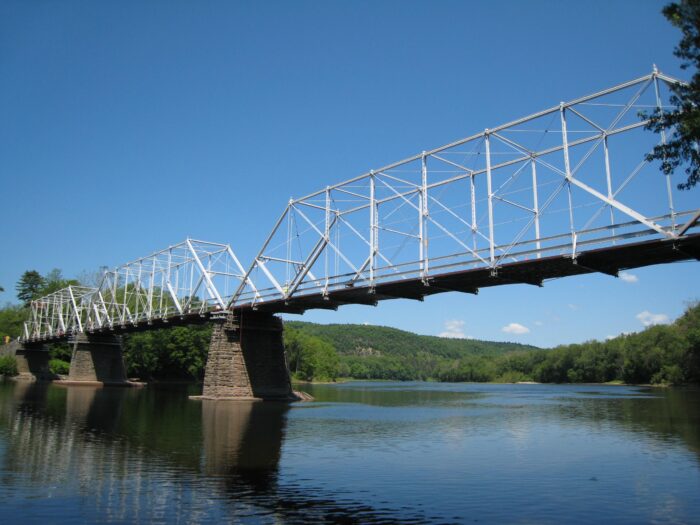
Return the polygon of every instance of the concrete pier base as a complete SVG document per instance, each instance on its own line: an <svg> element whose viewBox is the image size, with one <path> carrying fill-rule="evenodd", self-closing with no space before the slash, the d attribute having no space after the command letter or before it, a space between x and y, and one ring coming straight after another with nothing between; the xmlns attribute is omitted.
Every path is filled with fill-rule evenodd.
<svg viewBox="0 0 700 525"><path fill-rule="evenodd" d="M247 312L231 315L215 324L212 334L205 374L202 396L194 396L201 399L274 400L295 400L299 398L293 394L284 351L282 336L283 328L281 319L266 313Z"/></svg>
<svg viewBox="0 0 700 525"><path fill-rule="evenodd" d="M121 338L113 335L90 335L80 334L74 337L73 350L69 373L67 381L71 383L99 383L107 385L127 385L127 380L121 345Z"/></svg>

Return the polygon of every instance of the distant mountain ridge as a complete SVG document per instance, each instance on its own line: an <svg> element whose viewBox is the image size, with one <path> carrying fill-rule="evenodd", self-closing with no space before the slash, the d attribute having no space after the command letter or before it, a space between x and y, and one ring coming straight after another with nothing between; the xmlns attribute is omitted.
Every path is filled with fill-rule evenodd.
<svg viewBox="0 0 700 525"><path fill-rule="evenodd" d="M404 357L413 356L419 353L428 353L442 358L457 359L472 356L486 356L493 357L513 352L539 350L535 346L516 343L487 341L472 339L463 339L421 335L394 328L382 326L350 324L330 324L326 325L299 321L286 321L285 326L324 340L333 345L340 356L359 356L363 357L378 356Z"/></svg>

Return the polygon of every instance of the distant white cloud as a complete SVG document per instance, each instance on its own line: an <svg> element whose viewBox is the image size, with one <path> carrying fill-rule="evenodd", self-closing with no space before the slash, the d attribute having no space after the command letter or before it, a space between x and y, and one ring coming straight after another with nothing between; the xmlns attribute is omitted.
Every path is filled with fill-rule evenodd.
<svg viewBox="0 0 700 525"><path fill-rule="evenodd" d="M513 334L518 335L526 334L530 332L529 328L526 327L518 323L510 323L502 328L501 331L505 333Z"/></svg>
<svg viewBox="0 0 700 525"><path fill-rule="evenodd" d="M619 278L623 281L627 283L637 283L639 280L637 276L631 273L627 272L620 272L619 274Z"/></svg>
<svg viewBox="0 0 700 525"><path fill-rule="evenodd" d="M535 323L534 324L539 327L544 325L543 321L537 320L533 322Z"/></svg>
<svg viewBox="0 0 700 525"><path fill-rule="evenodd" d="M655 314L646 310L636 315L636 317L644 326L648 326L660 324L668 324L670 321L668 314Z"/></svg>
<svg viewBox="0 0 700 525"><path fill-rule="evenodd" d="M444 323L444 331L438 334L439 337L453 338L462 339L467 338L471 339L473 337L465 335L465 321L453 319L454 320L446 320Z"/></svg>
<svg viewBox="0 0 700 525"><path fill-rule="evenodd" d="M567 306L572 310L574 311L578 310L578 305L571 303L570 302Z"/></svg>

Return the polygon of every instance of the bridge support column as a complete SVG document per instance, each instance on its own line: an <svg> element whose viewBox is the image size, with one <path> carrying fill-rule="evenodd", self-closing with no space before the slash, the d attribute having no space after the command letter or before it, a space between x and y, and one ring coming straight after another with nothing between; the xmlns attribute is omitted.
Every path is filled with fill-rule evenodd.
<svg viewBox="0 0 700 525"><path fill-rule="evenodd" d="M270 314L255 312L245 312L231 315L215 324L212 334L205 374L202 399L235 399L294 400L299 399L292 391L284 350L282 335L283 328L281 319Z"/></svg>
<svg viewBox="0 0 700 525"><path fill-rule="evenodd" d="M68 379L71 382L82 382L126 385L126 371L123 359L120 337L112 335L94 335L78 334L74 339L74 343Z"/></svg>
<svg viewBox="0 0 700 525"><path fill-rule="evenodd" d="M53 374L49 371L49 353L47 348L43 345L31 346L15 341L14 341L9 344L2 347L2 355L14 356L16 360L18 373L17 379L22 380L50 380L54 378Z"/></svg>

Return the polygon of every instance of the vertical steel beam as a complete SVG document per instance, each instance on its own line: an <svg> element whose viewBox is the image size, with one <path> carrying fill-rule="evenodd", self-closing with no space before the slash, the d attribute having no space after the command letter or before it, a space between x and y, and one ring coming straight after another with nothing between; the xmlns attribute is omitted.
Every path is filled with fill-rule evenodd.
<svg viewBox="0 0 700 525"><path fill-rule="evenodd" d="M292 214L287 212L287 238L286 249L287 247L286 256L287 261L285 264L286 271L285 284L285 288L289 287L291 283L293 270L291 260L292 262ZM290 209L293 201L290 197L288 205L288 211ZM273 228L273 235L275 230Z"/></svg>
<svg viewBox="0 0 700 525"><path fill-rule="evenodd" d="M674 205L671 186L670 173L665 175L668 204L671 217L672 231L675 231L676 227L676 221ZM658 72L655 64L653 70L653 77L655 92L655 96L657 111L660 116L663 112L660 95ZM665 127L661 129L661 142L664 147L667 143L667 139Z"/></svg>
<svg viewBox="0 0 700 525"><path fill-rule="evenodd" d="M150 276L150 284L147 296L148 303L147 306L147 319L149 322L152 318L153 312L153 296L155 285L155 265L156 263L155 256L152 260Z"/></svg>
<svg viewBox="0 0 700 525"><path fill-rule="evenodd" d="M429 212L428 205L428 179L427 156L425 150L421 156L421 179L420 202L420 209L419 213L420 219L420 237L421 247L420 251L421 261L421 278L426 281L429 271L429 245L428 222L428 216Z"/></svg>
<svg viewBox="0 0 700 525"><path fill-rule="evenodd" d="M370 204L369 208L370 214L370 225L369 262L369 283L370 287L374 287L375 272L376 238L377 234L376 213L375 182L375 175L373 170L372 170L369 177L370 195Z"/></svg>
<svg viewBox="0 0 700 525"><path fill-rule="evenodd" d="M329 186L327 186L325 193L325 224L324 235L327 243L330 242L330 192ZM324 263L325 281L323 293L324 297L328 292L330 272L329 265L329 250L324 248ZM288 262L290 259L288 256Z"/></svg>
<svg viewBox="0 0 700 525"><path fill-rule="evenodd" d="M124 325L126 321L126 316L128 309L128 296L129 274L130 266L127 264L125 272L125 281L123 293L124 301L124 308L121 317L121 324Z"/></svg>
<svg viewBox="0 0 700 525"><path fill-rule="evenodd" d="M476 253L477 249L476 237L477 229L476 200L476 194L475 187L474 176L473 174L469 177L470 183L471 211L471 229L473 245L473 249Z"/></svg>
<svg viewBox="0 0 700 525"><path fill-rule="evenodd" d="M536 257L541 259L540 226L540 217L538 197L538 189L537 176L536 163L533 156L531 159L531 169L533 193L533 207L535 231L536 245L537 253Z"/></svg>
<svg viewBox="0 0 700 525"><path fill-rule="evenodd" d="M607 188L608 194L608 198L612 200L614 197L612 186L612 177L611 173L609 157L609 152L608 139L607 134L605 134L603 140L604 157ZM612 227L614 224L614 209L612 205L608 205L610 212L610 223ZM612 236L615 237L615 230L613 226L612 232ZM615 242L613 239L613 245Z"/></svg>
<svg viewBox="0 0 700 525"><path fill-rule="evenodd" d="M567 183L568 202L569 212L569 222L572 246L572 257L576 258L576 234L574 226L573 211L573 205L571 185L572 174L570 166L569 147L566 118L565 107L564 102L560 102L560 114L563 152L565 169L565 176Z"/></svg>
<svg viewBox="0 0 700 525"><path fill-rule="evenodd" d="M82 333L83 331L82 323L80 318L80 314L78 308L73 291L72 287L69 285L68 289L70 296L71 303L73 307L78 327L78 331Z"/></svg>
<svg viewBox="0 0 700 525"><path fill-rule="evenodd" d="M489 240L489 253L490 265L493 271L495 268L495 254L494 231L493 203L491 159L490 140L489 131L487 128L484 133L485 142L486 162L487 187L488 201Z"/></svg>
<svg viewBox="0 0 700 525"><path fill-rule="evenodd" d="M135 321L138 321L140 313L141 294L142 286L142 260L139 260L138 263L139 267L137 279L136 292Z"/></svg>

